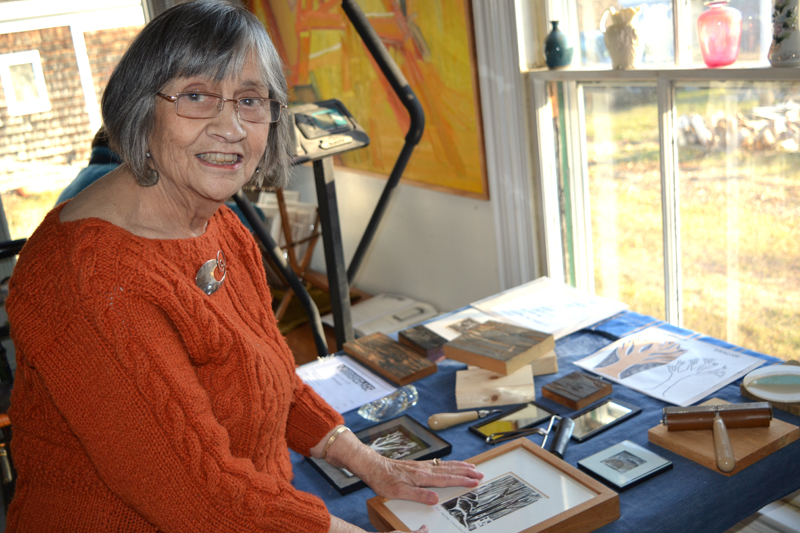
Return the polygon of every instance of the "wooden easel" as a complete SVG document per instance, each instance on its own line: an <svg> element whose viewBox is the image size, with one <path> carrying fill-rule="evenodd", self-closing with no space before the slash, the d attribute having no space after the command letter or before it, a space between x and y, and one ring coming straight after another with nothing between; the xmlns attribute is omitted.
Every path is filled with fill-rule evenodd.
<svg viewBox="0 0 800 533"><path fill-rule="evenodd" d="M286 245L282 247L287 253L289 265L303 283L307 282L317 287L327 291L329 286L325 281L323 276L310 275L309 266L317 240L321 234L319 230L319 212L317 211L314 224L314 228L311 235L298 241L294 242L285 201L282 189L278 188L276 192L281 220L281 225ZM283 318L294 295L294 291L289 287L279 303L275 311L276 318L279 322ZM295 247L305 243L309 243L298 263Z"/></svg>

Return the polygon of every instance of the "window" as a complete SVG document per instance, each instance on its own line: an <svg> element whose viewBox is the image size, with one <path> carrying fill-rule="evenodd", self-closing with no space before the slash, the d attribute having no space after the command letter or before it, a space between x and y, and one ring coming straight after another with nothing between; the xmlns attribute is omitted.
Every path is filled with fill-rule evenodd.
<svg viewBox="0 0 800 533"><path fill-rule="evenodd" d="M531 70L526 76L532 103L543 211L559 205L559 218L545 229L550 273L561 273L576 286L629 303L631 309L750 349L786 359L798 358L800 305L800 203L800 85L795 71L769 67L766 57L771 39L771 0L734 0L729 4L743 13L743 34L737 63L724 69L705 69L695 35L697 16L706 8L699 2L690 3L648 0L616 2L616 8L639 6L639 16L659 19L670 35L656 37L655 25L648 32L637 70L612 71L598 23L608 2L581 0L550 6L549 18L562 18L578 54L570 70Z"/></svg>
<svg viewBox="0 0 800 533"><path fill-rule="evenodd" d="M48 111L51 109L43 74L40 57L37 50L0 55L0 79L3 87L9 115L16 116Z"/></svg>

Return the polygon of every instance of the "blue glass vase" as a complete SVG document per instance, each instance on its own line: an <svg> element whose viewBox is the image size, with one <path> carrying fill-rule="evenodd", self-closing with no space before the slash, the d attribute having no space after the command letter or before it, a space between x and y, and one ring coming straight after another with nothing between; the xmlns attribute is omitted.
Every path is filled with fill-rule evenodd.
<svg viewBox="0 0 800 533"><path fill-rule="evenodd" d="M571 64L574 49L570 47L566 36L558 27L559 21L551 21L552 29L545 40L545 50L544 50L547 66L551 69L555 69L567 67Z"/></svg>

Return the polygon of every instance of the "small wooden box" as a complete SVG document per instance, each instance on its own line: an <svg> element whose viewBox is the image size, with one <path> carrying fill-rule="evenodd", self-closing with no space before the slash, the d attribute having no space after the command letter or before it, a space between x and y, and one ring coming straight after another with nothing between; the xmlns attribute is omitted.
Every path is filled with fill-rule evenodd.
<svg viewBox="0 0 800 533"><path fill-rule="evenodd" d="M541 391L542 396L575 410L581 409L612 393L612 385L604 380L578 371L571 373L543 386Z"/></svg>
<svg viewBox="0 0 800 533"><path fill-rule="evenodd" d="M378 332L344 344L343 348L345 352L356 360L396 385L403 386L437 371L437 366L425 357L402 345L382 333Z"/></svg>
<svg viewBox="0 0 800 533"><path fill-rule="evenodd" d="M456 386L455 390L457 406L459 410L471 408L484 408L488 406L497 406L524 403L535 399L534 381L531 366L529 365L507 376L479 368L473 368L456 372Z"/></svg>

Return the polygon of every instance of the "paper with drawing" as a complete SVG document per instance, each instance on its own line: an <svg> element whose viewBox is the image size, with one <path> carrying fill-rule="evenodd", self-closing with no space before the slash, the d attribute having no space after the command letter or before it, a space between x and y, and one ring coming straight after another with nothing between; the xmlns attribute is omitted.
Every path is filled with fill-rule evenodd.
<svg viewBox="0 0 800 533"><path fill-rule="evenodd" d="M654 326L622 338L592 355L575 363L580 367L642 393L679 406L688 406L704 398L764 363L763 360L692 337L688 337Z"/></svg>

